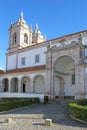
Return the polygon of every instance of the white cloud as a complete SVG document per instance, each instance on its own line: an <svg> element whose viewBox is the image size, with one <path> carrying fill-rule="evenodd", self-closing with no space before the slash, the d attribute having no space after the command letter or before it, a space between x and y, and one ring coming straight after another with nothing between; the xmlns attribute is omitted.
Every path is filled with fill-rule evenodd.
<svg viewBox="0 0 87 130"><path fill-rule="evenodd" d="M0 66L0 70L4 70L1 68Z"/></svg>

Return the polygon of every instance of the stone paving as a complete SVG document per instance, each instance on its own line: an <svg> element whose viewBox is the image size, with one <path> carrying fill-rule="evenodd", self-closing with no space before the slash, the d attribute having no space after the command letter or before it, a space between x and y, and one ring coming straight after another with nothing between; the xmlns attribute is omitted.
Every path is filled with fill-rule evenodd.
<svg viewBox="0 0 87 130"><path fill-rule="evenodd" d="M10 111L6 113L2 114L0 114L0 130L87 130L87 124L86 124L79 122L75 121L69 117L68 108L68 101L64 101L60 102L59 101L57 102L53 102L49 104L45 104L33 105L29 107L19 109ZM45 123L45 119L47 118L51 118L53 122L54 123L50 126L46 126ZM6 119L8 118L12 118L12 123L6 123L5 120Z"/></svg>

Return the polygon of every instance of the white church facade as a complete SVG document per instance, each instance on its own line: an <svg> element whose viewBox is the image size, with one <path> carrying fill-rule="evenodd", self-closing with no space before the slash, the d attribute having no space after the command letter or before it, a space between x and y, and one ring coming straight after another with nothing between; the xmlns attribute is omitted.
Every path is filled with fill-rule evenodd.
<svg viewBox="0 0 87 130"><path fill-rule="evenodd" d="M0 95L4 96L8 95L17 96L21 94L27 96L32 94L33 96L41 94L39 95L48 96L50 100L51 99L58 98L72 97L76 99L81 98L87 98L87 30L60 37L55 39L50 40L46 40L46 37L42 35L38 28L38 24L33 32L32 27L33 26L28 26L25 21L23 17L23 13L21 13L19 20L14 24L11 23L9 30L9 46L7 50L6 59L6 70L4 71L0 71Z"/></svg>

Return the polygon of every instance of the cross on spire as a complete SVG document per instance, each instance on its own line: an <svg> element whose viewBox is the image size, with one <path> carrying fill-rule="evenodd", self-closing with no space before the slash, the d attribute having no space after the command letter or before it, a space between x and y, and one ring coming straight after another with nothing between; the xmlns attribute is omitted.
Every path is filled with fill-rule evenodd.
<svg viewBox="0 0 87 130"><path fill-rule="evenodd" d="M23 20L23 10L20 15L20 20Z"/></svg>

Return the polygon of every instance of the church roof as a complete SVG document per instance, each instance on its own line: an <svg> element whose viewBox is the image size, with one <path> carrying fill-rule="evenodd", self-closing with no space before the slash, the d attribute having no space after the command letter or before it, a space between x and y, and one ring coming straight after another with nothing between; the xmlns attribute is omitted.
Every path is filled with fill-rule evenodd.
<svg viewBox="0 0 87 130"><path fill-rule="evenodd" d="M3 74L5 72L2 70L0 70L0 74Z"/></svg>
<svg viewBox="0 0 87 130"><path fill-rule="evenodd" d="M40 65L42 66L37 66L33 67L23 68L11 70L7 70L4 74L16 73L23 72L27 72L31 71L29 72L34 71L44 70L45 69L45 65Z"/></svg>

